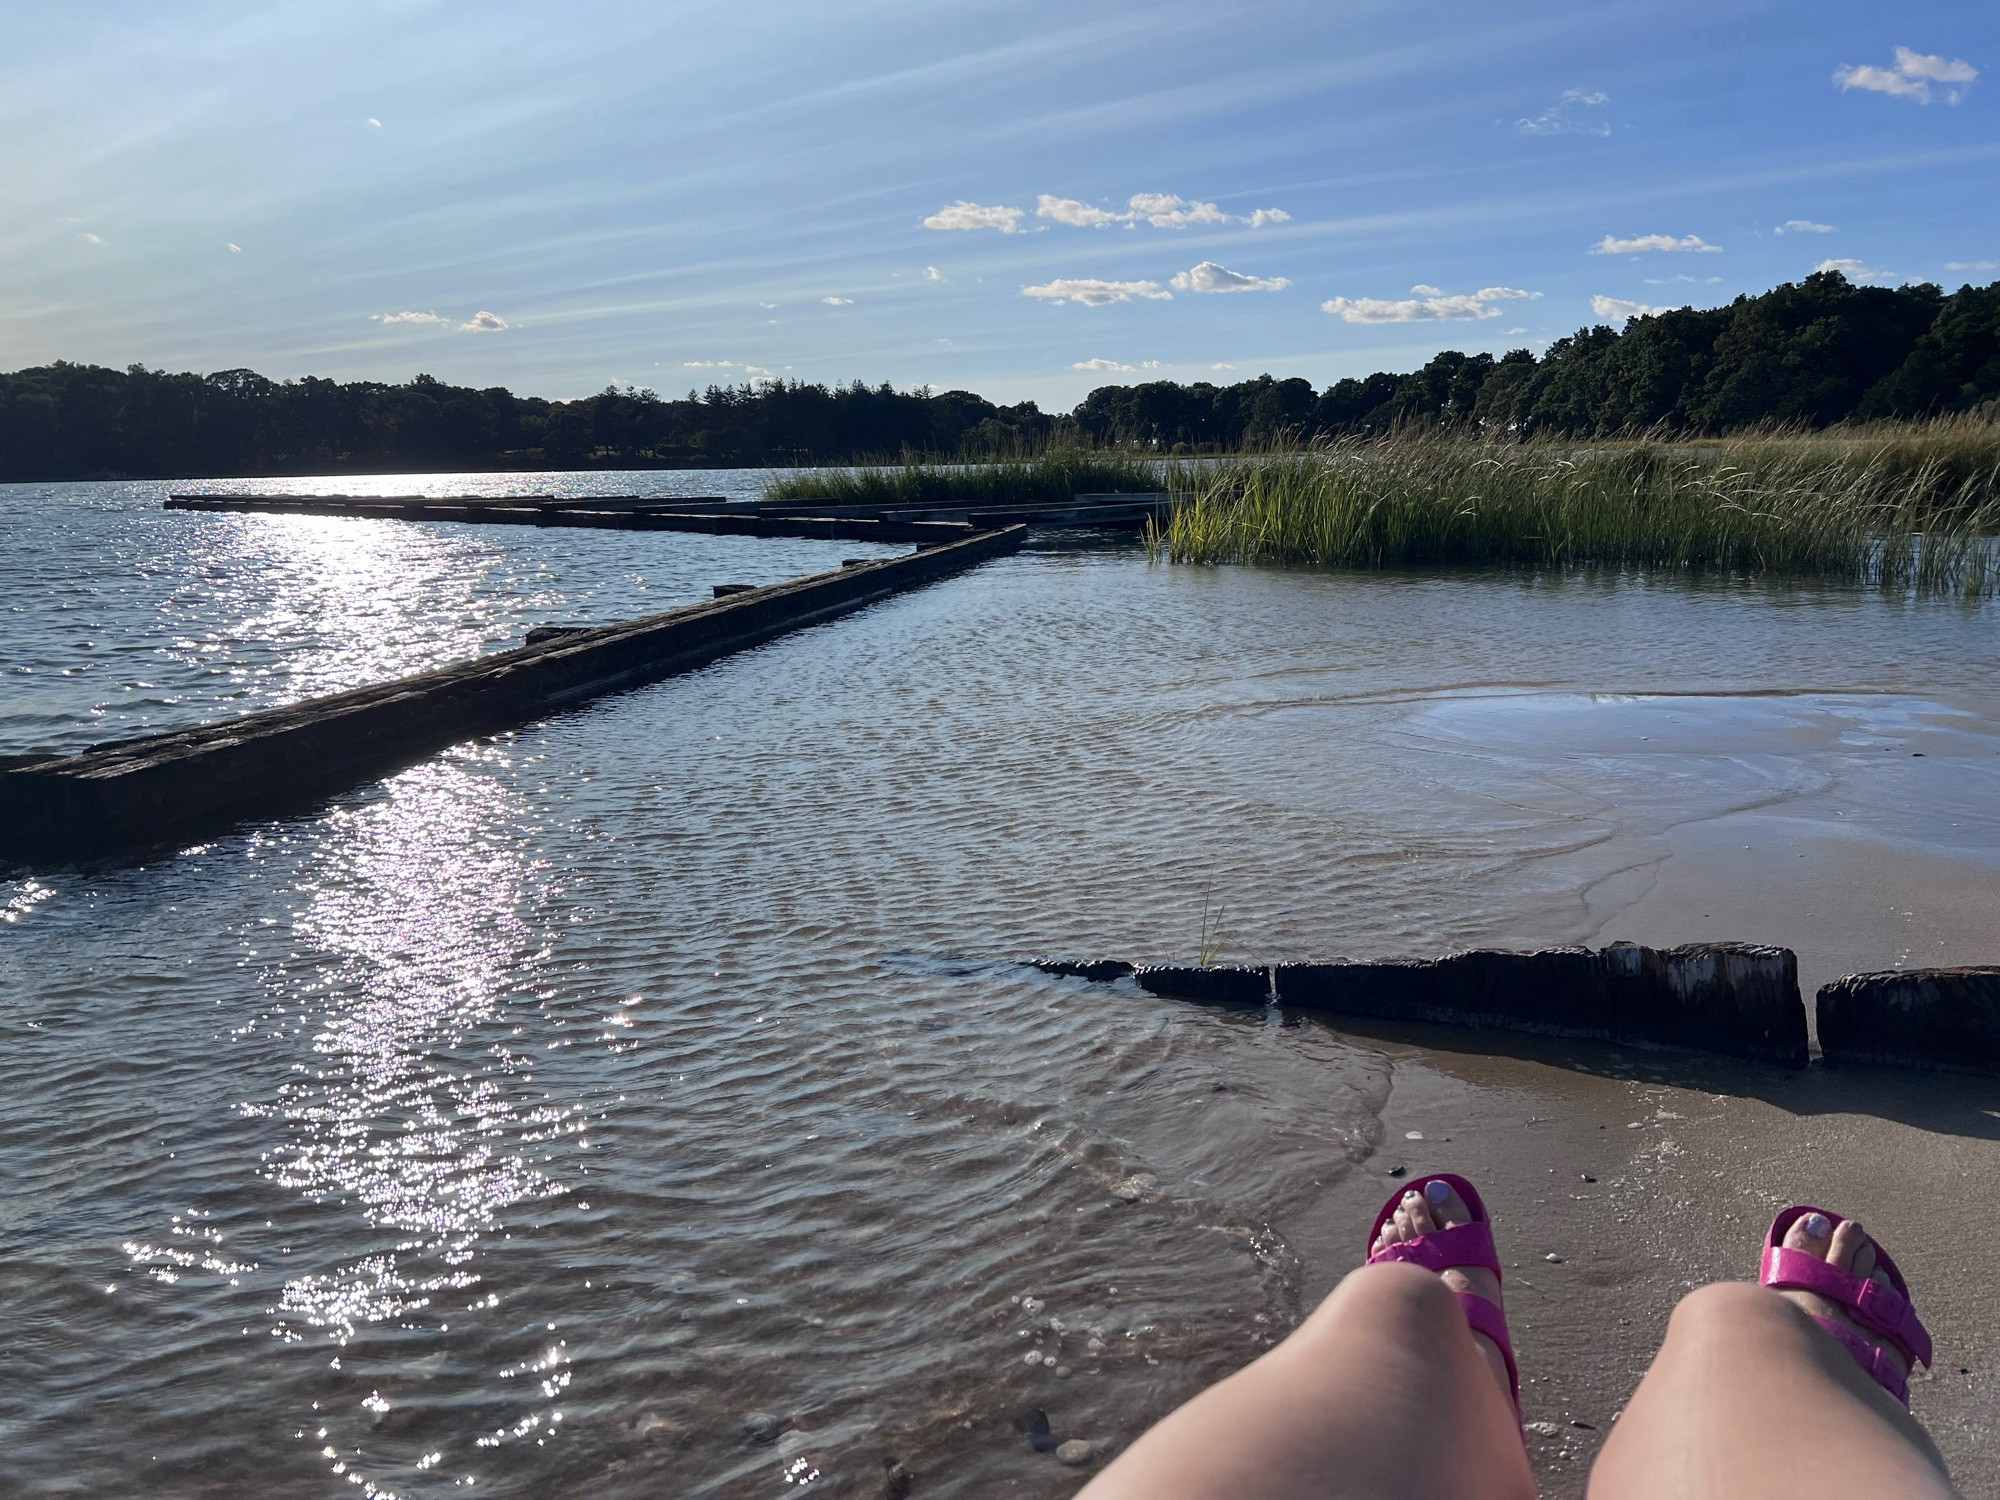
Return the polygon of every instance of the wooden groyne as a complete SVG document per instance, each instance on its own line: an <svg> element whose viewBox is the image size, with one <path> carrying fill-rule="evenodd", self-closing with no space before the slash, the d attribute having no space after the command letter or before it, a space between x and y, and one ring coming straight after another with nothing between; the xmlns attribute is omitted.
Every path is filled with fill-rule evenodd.
<svg viewBox="0 0 2000 1500"><path fill-rule="evenodd" d="M1354 1016L1700 1049L1801 1068L1808 1062L1806 1017L1794 954L1785 948L1736 943L1690 944L1664 950L1617 942L1601 950L1570 946L1530 952L1473 950L1433 959L1374 962L1284 963L1266 966L1133 966L1107 961L1034 960L1043 971L1105 982L1129 974L1141 987L1161 996L1215 1003L1268 1003Z"/></svg>
<svg viewBox="0 0 2000 1500"><path fill-rule="evenodd" d="M296 810L459 740L508 727L590 698L663 678L945 577L1020 547L1024 527L971 533L900 557L866 561L647 617L592 627L533 632L530 644L420 674L186 730L147 735L64 756L17 756L0 760L0 860L24 866L51 863L190 840L245 816Z"/></svg>
<svg viewBox="0 0 2000 1500"><path fill-rule="evenodd" d="M718 497L664 499L626 495L567 497L539 496L370 497L200 493L169 495L164 508L189 511L248 512L483 524L554 526L932 544L960 539L978 531L1013 525L1068 528L1136 529L1169 509L1166 494L1103 494L1074 496L1068 501L983 506L963 504L881 506L829 501L730 502Z"/></svg>

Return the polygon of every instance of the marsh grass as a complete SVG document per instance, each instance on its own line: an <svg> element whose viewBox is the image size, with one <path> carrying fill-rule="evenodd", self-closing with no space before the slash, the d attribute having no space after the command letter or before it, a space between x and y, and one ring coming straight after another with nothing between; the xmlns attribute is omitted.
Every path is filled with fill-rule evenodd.
<svg viewBox="0 0 2000 1500"><path fill-rule="evenodd" d="M967 463L921 458L899 464L801 473L779 478L765 489L766 500L829 500L837 503L886 506L949 505L999 505L1066 502L1079 493L1146 492L1166 489L1165 465L1147 457L1110 450L1055 446L1036 454Z"/></svg>
<svg viewBox="0 0 2000 1500"><path fill-rule="evenodd" d="M1230 459L1178 474L1172 516L1146 533L1152 554L1185 563L1265 562L1363 568L1415 565L1591 566L1684 572L1785 575L1868 583L1932 594L1990 595L2000 580L1993 539L2000 530L2000 425L1984 420L1826 434L1770 433L1702 443L1490 443L1438 433L1318 445L1303 452Z"/></svg>

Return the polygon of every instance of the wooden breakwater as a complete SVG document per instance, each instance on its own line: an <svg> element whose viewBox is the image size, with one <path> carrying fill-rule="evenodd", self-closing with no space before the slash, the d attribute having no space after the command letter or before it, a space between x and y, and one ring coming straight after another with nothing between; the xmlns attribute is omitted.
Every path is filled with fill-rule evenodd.
<svg viewBox="0 0 2000 1500"><path fill-rule="evenodd" d="M43 864L187 841L245 816L295 810L454 742L507 727L587 699L669 676L956 573L1020 546L1024 527L985 531L899 557L866 561L638 619L537 635L530 644L416 675L185 730L151 734L63 756L17 756L0 760L0 862Z"/></svg>
<svg viewBox="0 0 2000 1500"><path fill-rule="evenodd" d="M1474 950L1432 959L1371 962L1283 963L1260 967L1092 964L1037 959L1036 968L1101 982L1128 974L1142 987L1161 996L1224 1003L1274 1003L1352 1016L1693 1048L1803 1068L1808 1060L1806 1016L1791 950L1738 943L1690 944L1664 950L1617 942L1606 948L1565 947L1528 952Z"/></svg>
<svg viewBox="0 0 2000 1500"><path fill-rule="evenodd" d="M1795 1067L1808 1063L1806 1015L1794 954L1785 948L1741 943L1704 943L1661 949L1616 942L1607 948L1561 947L1528 952L1475 950L1424 960L1236 965L1137 965L1114 959L1028 961L1043 972L1105 984L1128 978L1155 995L1216 1004L1279 1004L1341 1015L1712 1051ZM1825 1065L1894 1067L2000 1076L2000 965L1853 973L1822 986L1814 999L1820 1055Z"/></svg>
<svg viewBox="0 0 2000 1500"><path fill-rule="evenodd" d="M995 505L941 504L879 505L810 500L731 502L718 497L667 499L628 495L565 497L544 496L362 497L343 495L203 494L169 495L164 508L191 511L268 513L500 525L525 525L932 544L960 539L977 531L1013 525L1131 530L1168 511L1166 494L1102 494L1073 496L1069 501Z"/></svg>

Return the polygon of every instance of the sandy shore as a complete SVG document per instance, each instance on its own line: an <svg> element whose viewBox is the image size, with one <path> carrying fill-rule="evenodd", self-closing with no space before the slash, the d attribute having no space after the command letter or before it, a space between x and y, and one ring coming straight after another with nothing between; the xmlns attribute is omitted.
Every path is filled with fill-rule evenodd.
<svg viewBox="0 0 2000 1500"><path fill-rule="evenodd" d="M1482 1185L1502 1248L1528 1421L1557 1427L1531 1441L1548 1497L1581 1496L1590 1461L1656 1348L1673 1305L1688 1289L1714 1280L1751 1279L1767 1221L1783 1205L1804 1200L1855 1214L1895 1250L1938 1346L1934 1373L1913 1383L1913 1407L1945 1453L1967 1497L2000 1498L2000 1243L1979 1231L1940 1241L1941 1218L1977 1225L1990 1220L2000 1179L2000 1086L1991 1080L1813 1069L1801 1075L1667 1053L1419 1028L1350 1031L1340 1033L1395 1058L1395 1084L1376 1158L1303 1217L1278 1226L1306 1263L1309 1296L1315 1299L1359 1261L1362 1227L1394 1183L1389 1168L1462 1170Z"/></svg>

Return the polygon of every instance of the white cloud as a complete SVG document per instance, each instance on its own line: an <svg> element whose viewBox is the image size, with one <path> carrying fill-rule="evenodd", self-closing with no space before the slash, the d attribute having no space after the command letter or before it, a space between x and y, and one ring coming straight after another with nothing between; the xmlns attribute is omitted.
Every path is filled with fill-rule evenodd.
<svg viewBox="0 0 2000 1500"><path fill-rule="evenodd" d="M1257 209L1246 217L1231 216L1214 203L1182 199L1174 194L1140 193L1131 195L1124 210L1108 210L1079 200L1046 194L1038 195L1036 216L1075 227L1101 228L1116 225L1131 227L1142 222L1154 227L1181 229L1197 224L1244 223L1253 228L1290 221L1289 213L1279 208Z"/></svg>
<svg viewBox="0 0 2000 1500"><path fill-rule="evenodd" d="M386 324L443 324L449 322L448 318L434 312L405 311L391 314L378 314L370 315L371 320Z"/></svg>
<svg viewBox="0 0 2000 1500"><path fill-rule="evenodd" d="M1371 324L1455 320L1476 320L1501 316L1501 308L1493 304L1508 300L1537 298L1542 294L1509 287L1489 287L1470 294L1448 294L1433 286L1419 284L1411 289L1417 295L1409 299L1389 299L1336 297L1320 304L1323 312L1338 316L1348 323Z"/></svg>
<svg viewBox="0 0 2000 1500"><path fill-rule="evenodd" d="M1609 96L1600 90L1571 89L1564 92L1557 103L1541 115L1517 120L1515 129L1521 133L1535 135L1586 134L1607 137L1611 132L1611 125L1601 118L1589 116L1586 111L1598 108L1608 102Z"/></svg>
<svg viewBox="0 0 2000 1500"><path fill-rule="evenodd" d="M1853 258L1830 258L1817 263L1813 268L1813 273L1837 272L1843 275L1850 281L1858 283L1883 283L1900 282L1906 279L1896 273L1869 266L1865 261Z"/></svg>
<svg viewBox="0 0 2000 1500"><path fill-rule="evenodd" d="M1219 362L1211 364L1210 369L1216 371L1232 371L1237 368L1234 364Z"/></svg>
<svg viewBox="0 0 2000 1500"><path fill-rule="evenodd" d="M1594 295L1591 300L1593 312L1598 317L1604 319L1626 320L1657 315L1674 309L1667 306L1646 304L1635 301L1602 295Z"/></svg>
<svg viewBox="0 0 2000 1500"><path fill-rule="evenodd" d="M1719 275L1700 278L1685 274L1662 278L1645 278L1647 285L1674 285L1678 284L1705 285L1718 284L1722 279Z"/></svg>
<svg viewBox="0 0 2000 1500"><path fill-rule="evenodd" d="M775 302L765 302L761 301L757 304L761 309L772 310L776 309L780 305Z"/></svg>
<svg viewBox="0 0 2000 1500"><path fill-rule="evenodd" d="M379 129L383 128L380 118L368 117L365 122L370 128Z"/></svg>
<svg viewBox="0 0 2000 1500"><path fill-rule="evenodd" d="M763 367L727 360L695 360L683 362L683 368L696 369L735 369L743 371L747 376L770 378L773 373Z"/></svg>
<svg viewBox="0 0 2000 1500"><path fill-rule="evenodd" d="M852 305L854 299L830 295L819 299L823 304L829 306L841 306Z"/></svg>
<svg viewBox="0 0 2000 1500"><path fill-rule="evenodd" d="M1037 200L1036 216L1079 227L1102 227L1112 224L1131 224L1133 215L1115 213L1072 199L1043 194Z"/></svg>
<svg viewBox="0 0 2000 1500"><path fill-rule="evenodd" d="M1602 255L1628 254L1655 251L1709 253L1721 253L1722 247L1707 243L1698 236L1690 234L1677 238L1671 235L1653 234L1621 239L1609 234L1590 248L1590 253Z"/></svg>
<svg viewBox="0 0 2000 1500"><path fill-rule="evenodd" d="M1947 262L1944 268L1950 271L1984 271L2000 269L2000 260L1990 259L1979 259L1981 260Z"/></svg>
<svg viewBox="0 0 2000 1500"><path fill-rule="evenodd" d="M923 273L923 280L932 283L942 282L946 279L940 269L935 266L926 266Z"/></svg>
<svg viewBox="0 0 2000 1500"><path fill-rule="evenodd" d="M1164 368L1164 362L1157 360L1147 360L1141 362L1141 368L1146 369L1155 369Z"/></svg>
<svg viewBox="0 0 2000 1500"><path fill-rule="evenodd" d="M1100 357L1073 363L1071 369L1083 371L1118 372L1132 372L1136 366Z"/></svg>
<svg viewBox="0 0 2000 1500"><path fill-rule="evenodd" d="M1134 215L1155 227L1181 229L1193 223L1230 223L1231 216L1223 212L1214 203L1185 201L1173 194L1153 194L1139 193L1127 200Z"/></svg>
<svg viewBox="0 0 2000 1500"><path fill-rule="evenodd" d="M1140 298L1150 300L1171 300L1171 294L1151 281L1111 281L1094 278L1058 278L1049 282L1023 288L1021 295L1053 301L1058 305L1072 301L1085 306L1100 306Z"/></svg>
<svg viewBox="0 0 2000 1500"><path fill-rule="evenodd" d="M990 229L1009 234L1019 232L1024 210L1015 207L985 206L966 200L960 200L921 220L922 226L934 230L975 230Z"/></svg>
<svg viewBox="0 0 2000 1500"><path fill-rule="evenodd" d="M78 237L85 243L95 245L102 245L104 242L101 236L90 232L81 232Z"/></svg>
<svg viewBox="0 0 2000 1500"><path fill-rule="evenodd" d="M1889 69L1870 65L1843 65L1833 73L1833 82L1843 90L1859 89L1908 98L1925 105L1940 97L1951 106L1961 101L1966 88L1980 76L1977 69L1967 61L1917 53L1906 47L1895 47L1895 65ZM1933 84L1950 85L1934 91Z"/></svg>
<svg viewBox="0 0 2000 1500"><path fill-rule="evenodd" d="M1780 236L1789 233L1808 233L1823 234L1835 232L1835 226L1804 219L1790 219L1773 231Z"/></svg>
<svg viewBox="0 0 2000 1500"><path fill-rule="evenodd" d="M241 254L242 252L240 245L229 241L226 245L227 251L232 254Z"/></svg>
<svg viewBox="0 0 2000 1500"><path fill-rule="evenodd" d="M1171 277L1171 285L1176 289L1207 293L1221 293L1255 291L1279 291L1291 285L1289 279L1282 277L1265 278L1234 272L1212 261L1205 261L1188 270Z"/></svg>
<svg viewBox="0 0 2000 1500"><path fill-rule="evenodd" d="M459 325L460 331L498 331L507 329L509 325L498 315L486 310L482 310L475 313L471 319Z"/></svg>

